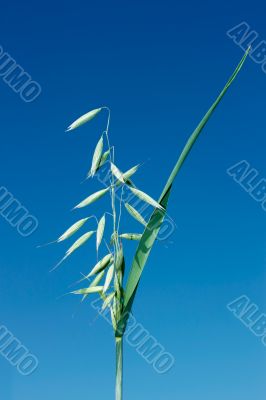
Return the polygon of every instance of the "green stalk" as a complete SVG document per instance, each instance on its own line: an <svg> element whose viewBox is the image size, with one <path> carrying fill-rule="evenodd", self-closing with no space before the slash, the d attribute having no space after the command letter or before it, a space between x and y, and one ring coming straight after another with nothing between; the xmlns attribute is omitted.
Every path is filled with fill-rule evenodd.
<svg viewBox="0 0 266 400"><path fill-rule="evenodd" d="M123 384L123 337L115 338L116 342L116 400L122 400L123 394L122 396Z"/></svg>
<svg viewBox="0 0 266 400"><path fill-rule="evenodd" d="M123 387L123 337L115 337L116 355L116 387L115 392L116 400L122 400L123 394L122 395ZM113 219L114 248L114 265L116 265L118 256L119 248L117 225L116 201L115 196L115 183L114 178L111 172L111 189L110 187L111 204ZM117 299L116 307L115 312L115 316L116 324L121 317L122 305L122 298L120 294ZM110 162L114 163L114 152L113 155L110 146L108 133L109 129L110 119L110 111L108 108L108 121L106 131L106 135L109 149L110 153ZM122 282L119 282L119 292L122 293ZM120 272L122 277L122 271L114 271L117 276Z"/></svg>

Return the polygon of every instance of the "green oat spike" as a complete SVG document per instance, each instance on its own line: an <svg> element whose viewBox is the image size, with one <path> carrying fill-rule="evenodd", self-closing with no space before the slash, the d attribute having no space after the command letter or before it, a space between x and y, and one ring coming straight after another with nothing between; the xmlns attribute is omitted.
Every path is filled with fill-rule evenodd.
<svg viewBox="0 0 266 400"><path fill-rule="evenodd" d="M82 289L81 289L71 292L72 294L87 295L94 293L97 293L102 292L103 288L102 286L93 286L95 287L90 287Z"/></svg>
<svg viewBox="0 0 266 400"><path fill-rule="evenodd" d="M126 182L136 173L140 165L139 164L135 166L130 169L124 173L123 174L123 180Z"/></svg>
<svg viewBox="0 0 266 400"><path fill-rule="evenodd" d="M81 208L82 208L89 205L102 197L109 191L109 188L107 188L98 191L94 193L81 202L76 206L75 205L74 209Z"/></svg>
<svg viewBox="0 0 266 400"><path fill-rule="evenodd" d="M102 135L100 139L98 142L93 155L91 168L90 172L90 176L93 177L95 174L100 164L102 155L103 147L103 138Z"/></svg>
<svg viewBox="0 0 266 400"><path fill-rule="evenodd" d="M87 278L88 278L100 272L106 268L110 263L113 257L112 254L108 254L95 265L91 271L86 277Z"/></svg>
<svg viewBox="0 0 266 400"><path fill-rule="evenodd" d="M77 232L85 223L89 218L83 218L75 223L62 234L57 240L57 242L60 242L65 240L69 238Z"/></svg>
<svg viewBox="0 0 266 400"><path fill-rule="evenodd" d="M156 201L150 196L143 192L131 186L128 186L130 190L131 190L133 194L137 196L138 198L147 203L155 208L161 209L162 210L164 209L163 206Z"/></svg>
<svg viewBox="0 0 266 400"><path fill-rule="evenodd" d="M104 311L109 305L112 301L115 295L115 292L114 292L110 294L106 297L106 298L102 306L102 311Z"/></svg>
<svg viewBox="0 0 266 400"><path fill-rule="evenodd" d="M98 286L100 282L105 274L105 271L104 270L102 271L98 274L96 276L92 282L90 283L89 287L93 287ZM89 294L85 294L82 299L82 301L84 301L88 295Z"/></svg>
<svg viewBox="0 0 266 400"><path fill-rule="evenodd" d="M96 173L106 162L109 157L110 153L110 150L107 150L107 151L103 153L101 157L100 162L95 172ZM91 173L91 169L87 175L87 178L86 179L90 178L91 177L92 177Z"/></svg>
<svg viewBox="0 0 266 400"><path fill-rule="evenodd" d="M91 238L91 236L96 232L94 231L89 231L76 240L72 246L68 249L65 255L59 262L51 271L55 270L61 263L75 251L84 244L87 240Z"/></svg>
<svg viewBox="0 0 266 400"><path fill-rule="evenodd" d="M125 206L129 214L140 223L145 226L147 225L147 223L143 217L141 215L134 207L127 203L125 203Z"/></svg>
<svg viewBox="0 0 266 400"><path fill-rule="evenodd" d="M125 183L122 172L112 163L111 164L111 171L114 176L114 178L115 176L120 183Z"/></svg>
<svg viewBox="0 0 266 400"><path fill-rule="evenodd" d="M138 241L141 239L142 235L143 234L127 233L123 233L125 234L120 234L119 237L123 239L129 240Z"/></svg>
<svg viewBox="0 0 266 400"><path fill-rule="evenodd" d="M95 118L98 113L103 109L101 108L97 108L83 115L76 120L67 128L67 132L75 129L88 122L94 118Z"/></svg>
<svg viewBox="0 0 266 400"><path fill-rule="evenodd" d="M114 272L114 264L112 264L109 268L106 275L106 278L103 289L103 293L105 293L109 288L113 278Z"/></svg>
<svg viewBox="0 0 266 400"><path fill-rule="evenodd" d="M104 214L103 216L100 220L98 226L96 234L96 249L98 253L99 248L103 238L105 226L106 219Z"/></svg>

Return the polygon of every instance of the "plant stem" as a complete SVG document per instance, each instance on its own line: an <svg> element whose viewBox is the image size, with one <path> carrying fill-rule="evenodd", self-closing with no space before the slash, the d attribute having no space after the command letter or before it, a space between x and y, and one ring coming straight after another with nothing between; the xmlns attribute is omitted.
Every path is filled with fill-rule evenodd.
<svg viewBox="0 0 266 400"><path fill-rule="evenodd" d="M120 209L120 213L118 223L117 222L116 204L115 181L113 174L111 173L110 183L111 209L112 207L113 224L114 246L114 264L116 268L117 259L120 248L119 247L118 234L117 230L119 226L121 214L121 208L122 196L121 194ZM116 347L116 400L122 400L123 394L122 395L123 381L123 337L115 337ZM114 330L116 330L117 321L121 318L122 308L122 299L121 295L122 287L122 279L118 279L119 290L116 294L117 298L116 305L114 311L111 306L111 313L113 313L115 323ZM114 157L114 147L110 148L109 136L108 134L110 122L110 111L107 107L108 113L108 117L107 126L105 131L109 149L110 155L109 154L110 165L115 162ZM115 275L120 277L120 273L123 277L122 271L115 270Z"/></svg>
<svg viewBox="0 0 266 400"><path fill-rule="evenodd" d="M111 203L113 219L113 232L115 235L115 242L114 240L115 248L115 253L117 253L118 249L118 240L116 236L116 220L117 216L116 215L115 194L115 183L114 178L112 172L111 175L111 179L110 177L111 183L110 191L111 199ZM108 148L110 153L109 158L110 163L114 163L114 148L111 149L109 138L109 134L110 118L111 115L110 110L108 107L103 107L108 110L108 115L107 126L105 132L108 145ZM114 254L114 258L116 258L116 254Z"/></svg>
<svg viewBox="0 0 266 400"><path fill-rule="evenodd" d="M115 338L116 342L116 400L122 400L123 394L122 396L123 384L123 337L118 337L120 338Z"/></svg>

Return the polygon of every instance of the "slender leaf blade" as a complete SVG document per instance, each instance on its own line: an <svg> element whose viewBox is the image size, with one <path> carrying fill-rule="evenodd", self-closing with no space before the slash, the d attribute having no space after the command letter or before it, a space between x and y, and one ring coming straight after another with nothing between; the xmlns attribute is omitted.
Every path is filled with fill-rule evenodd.
<svg viewBox="0 0 266 400"><path fill-rule="evenodd" d="M117 334L121 336L126 326L128 316L132 307L135 296L140 279L151 250L159 231L165 215L165 211L167 206L172 186L176 176L182 166L194 144L205 126L216 108L240 71L249 53L250 47L243 57L221 92L215 101L205 115L188 140L175 166L172 171L160 197L159 202L163 209L164 210L155 209L144 232L137 249L129 275L125 291L124 302L124 311L117 328Z"/></svg>

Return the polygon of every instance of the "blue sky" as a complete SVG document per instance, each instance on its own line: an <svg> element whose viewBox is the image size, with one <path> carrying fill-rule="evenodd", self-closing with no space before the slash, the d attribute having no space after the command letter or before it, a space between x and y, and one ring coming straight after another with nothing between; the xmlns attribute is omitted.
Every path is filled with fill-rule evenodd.
<svg viewBox="0 0 266 400"><path fill-rule="evenodd" d="M41 94L34 102L26 103L0 77L1 119L1 186L6 187L39 221L38 229L29 237L22 237L4 218L0 218L1 239L0 268L1 325L5 325L39 360L39 367L30 377L23 377L4 358L0 356L1 399L6 400L77 398L113 399L114 367L114 349L111 329L103 319L97 318L89 303L81 305L78 298L69 296L61 297L80 276L80 271L87 271L95 261L93 244L84 247L53 274L48 271L62 257L67 244L37 249L37 245L54 239L84 213L70 211L74 205L98 187L96 183L80 184L90 164L91 154L105 124L104 114L72 134L66 134L65 129L75 118L93 108L107 104L112 111L110 136L116 150L117 165L124 170L137 163L144 163L136 179L137 186L154 197L158 197L185 141L213 101L244 53L225 33L243 20L259 34L260 40L266 40L263 1L247 2L196 2L152 1L53 2L49 0L42 3L17 1L3 5L0 29L0 45L42 88ZM175 365L168 374L159 375L128 345L125 350L125 399L230 400L248 400L262 397L265 390L265 346L225 306L241 295L247 295L265 314L266 215L262 207L225 170L243 159L257 170L261 179L266 178L265 151L265 108L266 76L260 65L248 59L241 73L210 121L176 180L168 211L178 226L167 242L156 244L145 270L134 308L136 318L176 359ZM102 214L94 205L93 212Z"/></svg>

